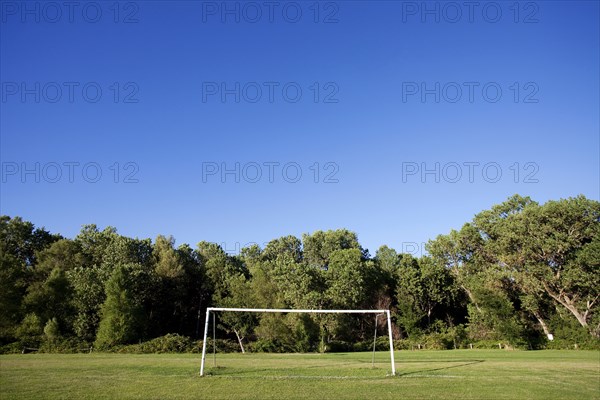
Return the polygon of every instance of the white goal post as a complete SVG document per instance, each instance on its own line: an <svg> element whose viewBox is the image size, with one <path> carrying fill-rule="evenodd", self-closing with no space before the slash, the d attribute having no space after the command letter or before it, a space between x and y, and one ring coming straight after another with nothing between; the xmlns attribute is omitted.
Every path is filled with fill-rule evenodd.
<svg viewBox="0 0 600 400"><path fill-rule="evenodd" d="M210 312L217 312L221 311L226 312L247 312L266 313L270 312L277 313L301 313L346 314L385 314L387 317L388 332L390 349L390 355L392 372L392 376L395 376L395 366L393 342L392 333L390 311L388 310L317 310L281 309L264 309L242 308L229 308L209 307L206 311L206 317L204 330L202 354L200 372L200 376L204 376L204 370L206 354L207 335L210 316Z"/></svg>

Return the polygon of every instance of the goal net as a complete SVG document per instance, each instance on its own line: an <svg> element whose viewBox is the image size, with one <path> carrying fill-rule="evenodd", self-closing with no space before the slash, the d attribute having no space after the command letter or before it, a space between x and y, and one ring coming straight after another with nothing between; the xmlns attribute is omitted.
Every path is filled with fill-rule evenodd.
<svg viewBox="0 0 600 400"><path fill-rule="evenodd" d="M228 308L210 307L212 308L207 308L203 339L202 356L200 370L200 376L204 376L207 345L207 337L211 313L224 312L262 313L299 313L322 314L384 314L387 318L388 333L390 353L391 375L395 376L395 363L391 323L390 310L335 310L307 309L303 310L299 309L269 309L247 308Z"/></svg>

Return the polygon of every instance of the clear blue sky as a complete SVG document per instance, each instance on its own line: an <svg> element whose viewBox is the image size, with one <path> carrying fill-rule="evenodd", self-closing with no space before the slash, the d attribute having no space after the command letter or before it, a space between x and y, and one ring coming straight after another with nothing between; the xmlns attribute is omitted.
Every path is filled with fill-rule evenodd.
<svg viewBox="0 0 600 400"><path fill-rule="evenodd" d="M2 1L0 34L2 95L0 116L2 176L1 213L20 217L72 238L87 223L116 226L123 235L154 238L158 234L173 235L178 243L219 242L230 252L249 242L263 243L280 236L344 227L354 231L372 254L383 243L400 250L460 227L478 213L518 192L540 202L583 194L593 199L600 199L599 2L591 1L491 2L481 2L471 11L463 3L390 1L280 2L270 10L263 2L230 3L182 1L96 2L80 2L71 9L60 3ZM239 162L239 183L234 173L220 176L222 166L233 170ZM423 167L435 172L421 176ZM263 176L255 176L258 163ZM298 88L303 96L294 102ZM298 167L303 173L295 183Z"/></svg>

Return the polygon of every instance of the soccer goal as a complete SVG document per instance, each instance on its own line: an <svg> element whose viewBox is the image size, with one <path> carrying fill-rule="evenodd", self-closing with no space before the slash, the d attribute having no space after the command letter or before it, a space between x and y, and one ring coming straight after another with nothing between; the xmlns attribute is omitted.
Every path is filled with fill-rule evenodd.
<svg viewBox="0 0 600 400"><path fill-rule="evenodd" d="M385 314L387 318L388 333L390 350L391 374L395 377L395 363L391 323L390 310L321 310L279 309L264 309L242 308L224 308L213 307L207 308L203 339L202 357L200 369L200 376L204 376L204 372L207 344L207 338L210 316L211 313L224 312L238 312L273 313L287 313L338 314Z"/></svg>

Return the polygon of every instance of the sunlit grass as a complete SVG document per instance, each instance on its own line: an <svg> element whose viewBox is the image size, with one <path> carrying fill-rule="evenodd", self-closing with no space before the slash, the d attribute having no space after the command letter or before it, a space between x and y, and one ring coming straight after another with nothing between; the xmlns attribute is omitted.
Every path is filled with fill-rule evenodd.
<svg viewBox="0 0 600 400"><path fill-rule="evenodd" d="M378 352L373 366L370 353L304 354L217 354L214 368L212 354L207 355L205 377L199 377L200 358L197 354L140 355L96 354L60 355L40 354L0 356L0 392L2 400L15 399L44 399L49 398L72 399L110 398L203 399L400 399L447 398L476 399L600 399L600 353L591 351L510 351L456 350L452 351L396 351L397 377L390 376L389 353Z"/></svg>

